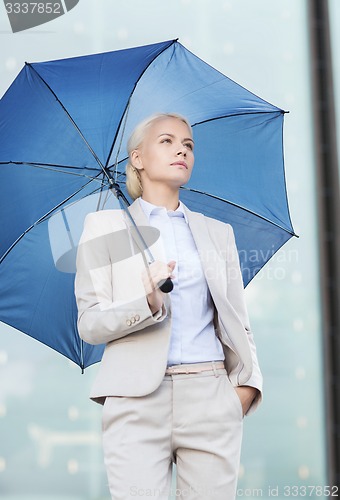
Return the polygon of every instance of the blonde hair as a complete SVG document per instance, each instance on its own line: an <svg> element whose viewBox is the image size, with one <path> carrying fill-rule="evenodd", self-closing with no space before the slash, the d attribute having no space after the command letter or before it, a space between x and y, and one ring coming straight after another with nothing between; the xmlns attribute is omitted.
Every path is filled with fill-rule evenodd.
<svg viewBox="0 0 340 500"><path fill-rule="evenodd" d="M175 118L185 123L190 131L192 136L192 129L190 124L186 118L181 115L174 113L156 113L145 119L136 126L129 139L127 145L127 150L129 157L126 167L126 185L128 193L133 200L134 200L142 195L143 189L139 170L132 165L131 158L131 153L141 145L148 129L153 123L159 120L167 118Z"/></svg>

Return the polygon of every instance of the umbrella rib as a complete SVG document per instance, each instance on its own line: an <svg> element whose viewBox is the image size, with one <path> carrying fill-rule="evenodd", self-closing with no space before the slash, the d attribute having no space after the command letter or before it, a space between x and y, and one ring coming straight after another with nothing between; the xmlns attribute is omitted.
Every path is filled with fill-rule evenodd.
<svg viewBox="0 0 340 500"><path fill-rule="evenodd" d="M279 110L263 111L242 112L236 113L232 113L220 116L213 118L211 118L197 122L191 126L193 127L221 119L246 115L256 115L261 114L265 115L272 114L276 114L280 115L285 114L290 112L286 111L278 109Z"/></svg>
<svg viewBox="0 0 340 500"><path fill-rule="evenodd" d="M277 254L280 249L284 246L287 241L288 240L284 241L278 246L278 247L271 255L269 259L261 266L261 268L256 270L253 275L248 282L244 287L245 289L257 275L266 265L273 257L273 256ZM298 235L294 234L293 235L293 236L299 237Z"/></svg>
<svg viewBox="0 0 340 500"><path fill-rule="evenodd" d="M78 167L70 165L61 165L52 163L52 164L47 163L33 162L19 161L15 161L9 160L11 161L0 161L0 165L13 164L18 165L39 166L45 167L43 166L50 167L63 168L74 169L78 170L82 167ZM89 167L83 167L88 170L93 170L97 172L98 172L98 169Z"/></svg>
<svg viewBox="0 0 340 500"><path fill-rule="evenodd" d="M274 222L269 220L269 219L250 210L243 206L225 199L218 196L195 189L189 188L182 186L180 188L181 190L195 192L224 202L234 206L241 209L266 221L273 225L274 225L287 232L293 236L299 237L294 231L290 231L287 229ZM121 172L117 175L125 175L125 172Z"/></svg>
<svg viewBox="0 0 340 500"><path fill-rule="evenodd" d="M274 222L263 216L258 214L243 206L225 199L215 195L201 191L196 189L188 188L182 186L180 189L185 191L189 191L198 193L224 202L234 206L243 210L262 219L271 224L279 228L292 235L293 236L299 237L295 232L281 226L277 223Z"/></svg>
<svg viewBox="0 0 340 500"><path fill-rule="evenodd" d="M105 163L105 168L107 168L109 161L113 151L114 146L116 142L118 134L120 130L122 123L122 122L127 111L133 94L138 84L142 77L150 66L154 61L156 59L166 50L173 45L178 41L178 38L173 40L161 51L154 57L144 69L139 76L135 83L128 99L125 107L121 117L109 152L107 159ZM117 157L119 153L119 151L118 150Z"/></svg>
<svg viewBox="0 0 340 500"><path fill-rule="evenodd" d="M207 196L230 204L262 219L279 228L287 232L293 236L300 237L293 231L291 231L279 225L279 224L269 220L269 219L250 210L243 206L225 199L218 196L195 189L182 186L180 188L181 190L194 192L205 195ZM126 174L123 172L119 172L117 176ZM125 159L120 162L125 161L126 157ZM290 216L289 219L291 221Z"/></svg>
<svg viewBox="0 0 340 500"><path fill-rule="evenodd" d="M82 139L86 145L88 149L110 182L110 178L102 163L86 139L76 123L66 108L53 90L49 85L41 76L35 69L31 64L26 62L25 64L31 68L31 69L45 85L55 98L63 110Z"/></svg>
<svg viewBox="0 0 340 500"><path fill-rule="evenodd" d="M224 78L228 79L228 80L244 90L245 90L254 96L258 99L267 104L280 110L280 108L279 108L260 97L256 94L252 92L247 89L242 85L238 83L232 79L223 74L223 73L204 61L199 57L188 49L185 49L197 59L208 65L211 68L221 74Z"/></svg>
<svg viewBox="0 0 340 500"><path fill-rule="evenodd" d="M33 228L38 224L44 221L50 214L69 200L80 192L91 183L94 179L91 179L79 189L50 210L24 231L12 244L7 250L0 258L0 264L21 239ZM100 188L96 188L91 194L92 194L98 190Z"/></svg>
<svg viewBox="0 0 340 500"><path fill-rule="evenodd" d="M20 332L21 332L29 337L34 340L38 340L40 343L65 357L70 361L71 361L81 368L82 368L77 362L76 360L72 358L62 350L62 348L57 346L53 346L53 347L47 343L48 341L41 338L37 339L38 338L34 337L32 333L28 333L28 332L24 330L20 330ZM15 325L13 321L8 321L1 319L3 320L0 321L9 326L17 329L17 326ZM96 361L91 364L98 362ZM92 365L87 365L90 366Z"/></svg>
<svg viewBox="0 0 340 500"><path fill-rule="evenodd" d="M230 117L234 117L246 115L257 115L264 114L262 115L275 114L285 114L290 112L278 109L277 110L265 111L244 112L228 114L220 116L213 118L211 118L197 122L191 125L193 127L207 123L213 121ZM128 159L128 156L125 157L112 165L108 166L108 162L111 156L114 145L117 138L118 132L117 132L112 145L106 164L106 168L110 169L115 167ZM125 112L129 105L129 102L135 89L134 87L129 99L127 106L124 111L123 116L118 127L118 131L119 131ZM118 155L120 151L117 152L116 159Z"/></svg>
<svg viewBox="0 0 340 500"><path fill-rule="evenodd" d="M81 177L86 178L100 182L96 178L97 176L93 177L89 175L82 174L73 172L69 172L53 168L52 169L53 165L49 166L48 164L42 164L26 162L16 162L10 161L12 162L0 162L0 165L9 164L22 165L26 165L37 168L41 168L41 169L55 172L59 174L62 173L68 175L72 175ZM72 168L77 169L77 167L69 167L65 166L63 167L66 168ZM98 169L90 169L93 170L98 173ZM59 166L62 168L63 166ZM100 174L103 172L99 172ZM58 167L58 165L55 166Z"/></svg>
<svg viewBox="0 0 340 500"><path fill-rule="evenodd" d="M285 111L278 108L278 111L268 112L262 112L244 113L240 113L232 115L227 115L206 120L201 121L203 122L198 122L192 126L192 127L220 119L226 118L229 116L241 116L247 114L247 115L254 114L259 114L278 113L278 112L282 115L289 113L289 111ZM283 147L283 128L281 128L282 141L281 144L282 163L283 167L282 170L284 181L286 178L286 174L284 166ZM286 203L288 214L288 218L292 227L292 222L289 210L288 200L288 196L286 182L284 182L284 186L286 197ZM295 235L293 236L299 237L293 230L290 234ZM257 214L255 214L259 217L261 217L265 220L269 220ZM277 227L282 227L277 224ZM246 208L240 207L246 210ZM232 202L227 202L230 203ZM234 205L237 206L239 205Z"/></svg>

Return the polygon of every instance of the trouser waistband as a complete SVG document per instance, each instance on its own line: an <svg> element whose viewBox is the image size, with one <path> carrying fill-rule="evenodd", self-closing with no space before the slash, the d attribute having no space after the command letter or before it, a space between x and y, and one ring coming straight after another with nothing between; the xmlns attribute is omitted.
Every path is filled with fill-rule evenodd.
<svg viewBox="0 0 340 500"><path fill-rule="evenodd" d="M214 371L218 369L224 369L225 367L223 361L211 361L207 362L195 363L182 364L174 365L167 367L165 374L167 375L176 374L180 374L199 373L205 371Z"/></svg>

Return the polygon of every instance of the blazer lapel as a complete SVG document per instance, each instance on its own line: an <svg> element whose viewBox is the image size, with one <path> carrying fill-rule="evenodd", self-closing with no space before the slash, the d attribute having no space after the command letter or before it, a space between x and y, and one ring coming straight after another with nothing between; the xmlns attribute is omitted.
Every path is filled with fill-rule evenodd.
<svg viewBox="0 0 340 500"><path fill-rule="evenodd" d="M124 212L124 216L127 227L135 243L139 249L142 255L147 260L146 265L152 261L149 254L147 244L144 244L142 238L140 234L136 229L128 214ZM149 222L137 199L127 208L135 223L139 227L146 226L150 226Z"/></svg>
<svg viewBox="0 0 340 500"><path fill-rule="evenodd" d="M138 199L136 199L128 208L133 218L137 225L145 226L149 225L149 222L140 204Z"/></svg>
<svg viewBox="0 0 340 500"><path fill-rule="evenodd" d="M222 249L218 249L215 247L210 234L203 214L190 211L185 205L185 211L188 218L189 224L200 258L205 276L211 293L213 297L222 292L225 297L226 293L227 282L225 268L226 270L226 264L219 253Z"/></svg>

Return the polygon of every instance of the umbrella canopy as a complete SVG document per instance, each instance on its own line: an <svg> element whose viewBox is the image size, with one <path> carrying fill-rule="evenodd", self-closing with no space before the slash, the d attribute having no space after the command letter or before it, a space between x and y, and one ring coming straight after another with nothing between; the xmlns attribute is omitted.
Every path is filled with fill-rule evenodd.
<svg viewBox="0 0 340 500"><path fill-rule="evenodd" d="M294 234L288 208L284 172L282 135L284 111L258 97L211 67L186 49L176 39L165 42L113 52L33 64L27 63L0 101L0 214L1 228L0 251L0 320L52 347L84 368L102 359L103 346L91 346L80 340L77 331L77 311L73 289L75 274L58 269L54 252L62 253L62 249L53 250L51 230L53 216L55 228L59 217L76 247L86 213L103 208L102 199L109 186L108 178L113 177L127 197L125 186L126 141L136 124L154 112L175 112L185 115L193 127L195 142L195 166L189 183L180 190L180 198L191 209L232 224L238 247L245 286L278 249ZM76 210L77 216L73 218L73 230L69 231L65 210ZM115 207L111 197L105 208Z"/></svg>

